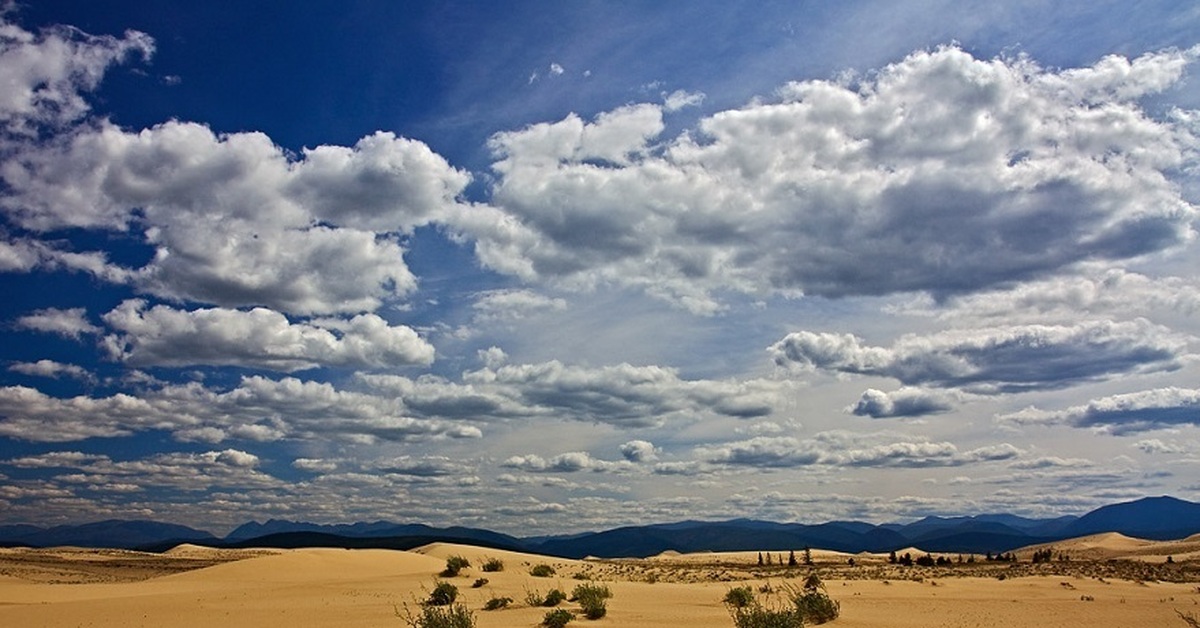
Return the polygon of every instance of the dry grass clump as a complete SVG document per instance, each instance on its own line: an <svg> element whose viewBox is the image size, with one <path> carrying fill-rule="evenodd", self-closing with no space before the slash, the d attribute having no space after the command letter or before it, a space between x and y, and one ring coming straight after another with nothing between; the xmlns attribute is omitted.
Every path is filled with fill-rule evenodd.
<svg viewBox="0 0 1200 628"><path fill-rule="evenodd" d="M438 581L425 602L425 606L445 606L453 604L457 598L458 594L458 588L448 582Z"/></svg>
<svg viewBox="0 0 1200 628"><path fill-rule="evenodd" d="M462 570L470 566L469 560L463 556L455 555L447 558L445 569L439 574L443 577L457 577Z"/></svg>
<svg viewBox="0 0 1200 628"><path fill-rule="evenodd" d="M607 611L607 599L612 598L612 592L607 586L594 584L582 584L575 587L572 593L572 599L579 603L586 618L590 620L596 620L605 616Z"/></svg>
<svg viewBox="0 0 1200 628"><path fill-rule="evenodd" d="M543 618L542 625L548 628L562 628L575 617L571 612L564 609L555 609L547 613Z"/></svg>
<svg viewBox="0 0 1200 628"><path fill-rule="evenodd" d="M397 609L397 614L411 628L475 628L475 618L473 613L462 604L453 604L448 606L423 606L420 613L413 614L406 604L403 615Z"/></svg>

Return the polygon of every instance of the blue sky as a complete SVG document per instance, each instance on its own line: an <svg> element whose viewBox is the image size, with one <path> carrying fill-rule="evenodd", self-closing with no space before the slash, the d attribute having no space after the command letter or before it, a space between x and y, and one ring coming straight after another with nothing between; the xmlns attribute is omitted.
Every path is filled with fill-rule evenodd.
<svg viewBox="0 0 1200 628"><path fill-rule="evenodd" d="M1200 341L1197 233L1200 11L1175 2L633 3L202 3L50 1L6 6L0 26L0 285L8 297L0 307L0 523L56 524L117 517L161 519L222 532L246 520L276 517L326 522L386 519L480 526L517 534L570 532L652 521L745 516L807 522L1007 511L1033 516L1077 514L1108 502L1160 494L1200 498Z"/></svg>

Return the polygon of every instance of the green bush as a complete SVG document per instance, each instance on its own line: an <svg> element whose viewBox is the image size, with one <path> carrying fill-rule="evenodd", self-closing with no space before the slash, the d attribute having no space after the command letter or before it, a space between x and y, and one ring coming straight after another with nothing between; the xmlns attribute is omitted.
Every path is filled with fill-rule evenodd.
<svg viewBox="0 0 1200 628"><path fill-rule="evenodd" d="M452 604L457 598L458 588L448 582L438 581L429 596L426 602L426 606L444 606Z"/></svg>
<svg viewBox="0 0 1200 628"><path fill-rule="evenodd" d="M726 594L723 600L724 604L732 608L744 608L752 604L755 598L754 593L749 586L731 588Z"/></svg>
<svg viewBox="0 0 1200 628"><path fill-rule="evenodd" d="M470 566L469 560L464 557L455 555L446 559L446 567L440 575L443 577L454 577L458 576L461 570Z"/></svg>
<svg viewBox="0 0 1200 628"><path fill-rule="evenodd" d="M571 612L564 609L555 609L547 613L543 618L542 625L548 628L562 628L575 617Z"/></svg>
<svg viewBox="0 0 1200 628"><path fill-rule="evenodd" d="M535 577L549 577L555 574L556 572L554 568L546 564L540 564L531 568L529 574Z"/></svg>
<svg viewBox="0 0 1200 628"><path fill-rule="evenodd" d="M512 598L504 597L496 597L488 600L484 605L483 609L488 611L501 609L506 607L513 602Z"/></svg>
<svg viewBox="0 0 1200 628"><path fill-rule="evenodd" d="M586 618L590 620L600 619L606 615L606 600L612 597L612 591L605 585L583 584L575 587L572 593L572 598L580 604Z"/></svg>
<svg viewBox="0 0 1200 628"><path fill-rule="evenodd" d="M565 600L566 600L566 594L562 591L558 589L552 589L547 594L543 600L541 605L548 607L552 607L556 606Z"/></svg>
<svg viewBox="0 0 1200 628"><path fill-rule="evenodd" d="M499 572L504 570L504 564L502 560L495 558L488 558L482 565L482 571L487 572Z"/></svg>
<svg viewBox="0 0 1200 628"><path fill-rule="evenodd" d="M731 613L736 628L803 628L804 620L795 608L785 608L779 609L766 607L756 602L746 606L732 609Z"/></svg>
<svg viewBox="0 0 1200 628"><path fill-rule="evenodd" d="M538 607L543 605L545 598L536 588L531 590L527 589L525 591L525 598L524 600L527 605L531 607Z"/></svg>
<svg viewBox="0 0 1200 628"><path fill-rule="evenodd" d="M484 586L490 582L487 578L477 578L472 585L472 588L480 588Z"/></svg>
<svg viewBox="0 0 1200 628"><path fill-rule="evenodd" d="M406 605L404 614L396 613L412 628L475 628L475 618L472 612L460 603L447 606L424 606L419 614L413 615Z"/></svg>
<svg viewBox="0 0 1200 628"><path fill-rule="evenodd" d="M811 591L798 596L793 599L796 610L804 620L813 624L821 624L832 621L838 617L840 612L840 604L830 598L824 592Z"/></svg>

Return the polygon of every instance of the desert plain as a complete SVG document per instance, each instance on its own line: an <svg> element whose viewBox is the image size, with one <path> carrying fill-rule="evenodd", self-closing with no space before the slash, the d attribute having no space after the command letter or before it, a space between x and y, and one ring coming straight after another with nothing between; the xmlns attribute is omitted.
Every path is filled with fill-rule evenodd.
<svg viewBox="0 0 1200 628"><path fill-rule="evenodd" d="M942 554L954 563L944 567L906 567L890 564L887 555L811 551L813 565L779 565L786 552L772 549L773 565L757 565L757 552L666 554L645 559L569 560L452 544L433 544L410 551L372 549L226 550L183 545L162 554L74 548L0 549L0 627L40 627L405 627L404 610L416 611L439 579L456 585L460 601L474 613L479 628L525 628L539 625L547 609L526 604L529 592L569 591L586 579L607 585L613 593L606 617L592 622L580 616L569 625L584 627L730 627L734 624L722 600L731 587L750 586L756 591L775 591L817 572L842 615L830 625L846 628L891 627L1151 627L1188 626L1178 613L1200 617L1200 535L1180 541L1153 542L1106 534L1053 544L1055 555L1071 558L1032 565L1032 547L1018 552L1017 563L957 562L958 554ZM466 557L472 565L451 579L439 576L450 556ZM507 609L484 611L484 603L499 596L514 599ZM480 567L488 558L503 561L503 571L484 573ZM533 577L530 568L544 564L556 570L551 577ZM560 607L577 611L578 605L563 601Z"/></svg>

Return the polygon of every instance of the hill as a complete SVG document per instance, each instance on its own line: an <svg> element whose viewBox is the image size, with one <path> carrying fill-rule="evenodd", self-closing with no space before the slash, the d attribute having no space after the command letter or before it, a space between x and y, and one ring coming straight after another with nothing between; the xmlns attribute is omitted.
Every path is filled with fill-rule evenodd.
<svg viewBox="0 0 1200 628"><path fill-rule="evenodd" d="M1150 540L1182 539L1200 532L1200 504L1169 497L1155 497L1101 507L1083 516L1033 519L1003 513L955 517L929 517L909 523L874 524L854 521L840 521L817 524L782 523L745 519L712 522L692 521L622 527L604 531L567 535L520 538L477 528L457 527L438 528L421 524L400 524L383 521L348 524L320 524L280 520L245 523L221 540L207 532L175 524L146 521L111 520L75 526L40 527L27 525L0 526L0 546L44 547L66 545L162 551L184 542L213 547L342 547L408 549L435 542L459 543L568 558L597 557L647 557L669 552L789 551L808 547L849 553L884 552L914 546L926 551L970 553L1009 552L1020 548L1102 533L1114 533Z"/></svg>

